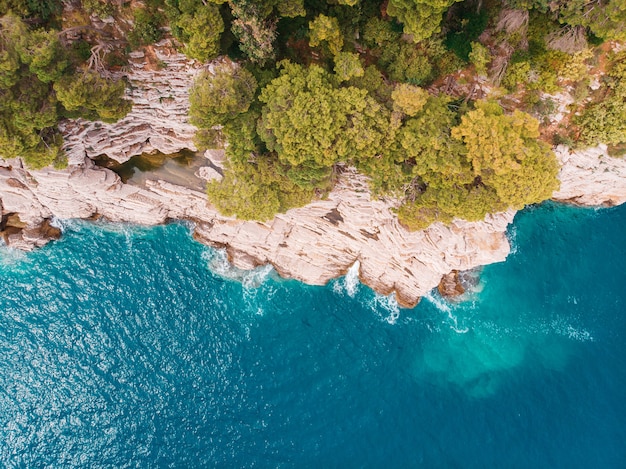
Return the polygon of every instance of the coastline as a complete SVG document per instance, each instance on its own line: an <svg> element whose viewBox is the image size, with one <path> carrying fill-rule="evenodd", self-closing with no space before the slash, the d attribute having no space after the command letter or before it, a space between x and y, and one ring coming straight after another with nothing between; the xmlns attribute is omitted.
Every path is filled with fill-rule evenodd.
<svg viewBox="0 0 626 469"><path fill-rule="evenodd" d="M505 232L515 214L514 210L490 215L480 222L454 221L449 227L436 222L424 231L410 232L397 222L394 200L372 200L364 177L348 170L327 198L284 213L265 223L238 220L220 215L208 202L204 192L158 180L148 180L144 188L124 183L113 171L95 166L90 157L104 154L121 162L144 152L157 151L168 153L195 148L192 142L194 127L187 122L188 90L200 66L173 51L165 40L154 51L166 67L153 71L138 53L127 76L132 85L126 93L135 104L132 112L116 124L88 123L84 121L67 121L61 127L65 135L69 166L64 170L45 169L32 172L23 168L20 161L0 161L0 226L13 228L4 232L5 243L14 248L28 250L42 246L60 234L47 228L52 217L89 219L97 218L143 225L158 225L174 219L191 221L195 225L193 235L200 242L227 250L229 259L237 268L248 269L270 263L281 276L296 279L308 284L322 285L344 273L358 261L360 281L385 296L394 293L400 305L412 307L450 272L466 270L504 260L511 250ZM573 152L561 145L555 151L562 166L560 172L561 188L552 196L555 200L589 206L610 206L626 202L626 160L608 156L606 146Z"/></svg>

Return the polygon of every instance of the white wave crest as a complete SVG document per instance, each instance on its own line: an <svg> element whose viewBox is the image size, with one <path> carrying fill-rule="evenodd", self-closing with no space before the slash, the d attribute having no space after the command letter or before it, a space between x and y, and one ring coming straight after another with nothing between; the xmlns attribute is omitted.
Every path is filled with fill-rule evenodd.
<svg viewBox="0 0 626 469"><path fill-rule="evenodd" d="M388 296L381 295L376 293L371 300L367 302L367 304L373 312L377 313L381 319L392 325L395 325L400 316L400 309L394 293Z"/></svg>
<svg viewBox="0 0 626 469"><path fill-rule="evenodd" d="M255 289L261 286L274 271L273 267L269 264L250 270L239 269L229 262L226 251L222 249L211 249L203 252L202 257L208 264L209 269L218 276L231 280L237 281L241 283L245 289Z"/></svg>
<svg viewBox="0 0 626 469"><path fill-rule="evenodd" d="M80 225L86 223L79 219L64 218L60 218L53 216L50 220L50 226L60 229L62 233L66 233L66 231L78 228Z"/></svg>
<svg viewBox="0 0 626 469"><path fill-rule="evenodd" d="M345 290L349 297L354 298L354 297L358 291L360 283L359 276L360 263L357 259L350 268L345 276L343 280Z"/></svg>

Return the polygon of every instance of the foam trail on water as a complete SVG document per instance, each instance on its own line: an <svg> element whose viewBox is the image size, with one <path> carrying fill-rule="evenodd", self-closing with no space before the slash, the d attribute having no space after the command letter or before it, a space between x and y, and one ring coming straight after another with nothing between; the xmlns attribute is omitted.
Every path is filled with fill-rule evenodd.
<svg viewBox="0 0 626 469"><path fill-rule="evenodd" d="M469 328L467 327L460 328L458 322L458 318L453 314L451 306L442 298L438 296L436 296L431 292L430 292L422 297L442 312L446 313L449 324L451 329L457 333L462 334L469 332Z"/></svg>
<svg viewBox="0 0 626 469"><path fill-rule="evenodd" d="M390 324L395 325L400 315L400 308L396 299L395 294L385 296L375 293L371 301L366 302L373 312L379 313L381 318ZM385 313L389 313L385 316L380 313L381 309Z"/></svg>

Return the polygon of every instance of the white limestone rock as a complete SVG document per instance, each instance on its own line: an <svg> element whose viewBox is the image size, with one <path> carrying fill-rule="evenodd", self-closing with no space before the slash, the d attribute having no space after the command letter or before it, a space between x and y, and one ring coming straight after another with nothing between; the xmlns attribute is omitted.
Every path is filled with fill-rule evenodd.
<svg viewBox="0 0 626 469"><path fill-rule="evenodd" d="M207 181L211 181L215 180L220 181L223 179L223 175L219 173L216 169L207 166L203 166L198 169L197 173L196 173L198 177Z"/></svg>
<svg viewBox="0 0 626 469"><path fill-rule="evenodd" d="M189 90L198 71L203 65L187 58L174 49L170 40L164 40L154 46L154 51L161 67L157 70L150 69L142 51L135 51L130 54L130 71L116 73L117 78L126 77L130 84L127 88L126 97L133 101L133 108L127 116L114 124L109 124L78 119L65 120L58 125L65 138L64 147L70 164L81 164L85 156L93 157L104 154L122 163L137 155L159 151L165 154L172 154L185 149L196 150L192 140L196 127L190 124L188 119L189 99Z"/></svg>
<svg viewBox="0 0 626 469"><path fill-rule="evenodd" d="M559 176L561 187L552 195L555 200L590 206L609 206L618 205L626 202L626 159L609 156L605 145L574 151L563 145L556 147L555 153L561 165Z"/></svg>

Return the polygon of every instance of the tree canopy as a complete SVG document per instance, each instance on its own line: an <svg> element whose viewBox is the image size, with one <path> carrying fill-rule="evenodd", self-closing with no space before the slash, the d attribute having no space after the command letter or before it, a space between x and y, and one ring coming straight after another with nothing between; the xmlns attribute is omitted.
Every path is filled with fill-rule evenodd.
<svg viewBox="0 0 626 469"><path fill-rule="evenodd" d="M399 219L412 229L420 229L435 221L449 222L455 217L478 221L489 212L519 207L548 198L557 185L556 161L539 130L541 119L550 120L550 98L545 94L573 88L579 108L573 137L579 144L626 143L622 57L610 57L607 74L598 91L588 90L590 66L605 66L606 50L594 47L602 40L626 40L623 0L580 1L510 0L505 4L448 0L150 0L139 2L84 0L70 4L58 0L0 1L0 154L23 157L30 166L41 166L59 159L62 142L55 125L60 118L79 117L111 122L126 115L130 108L123 82L109 79L108 70L123 71L132 48L142 48L150 66L162 66L150 45L172 33L174 47L205 65L190 91L190 122L199 128L195 140L199 148L223 148L226 154L223 180L208 183L208 198L223 213L243 218L269 219L276 213L325 196L348 164L367 176L373 195L397 197ZM71 34L60 33L54 27L69 27ZM515 96L508 101L502 86Z"/></svg>
<svg viewBox="0 0 626 469"><path fill-rule="evenodd" d="M30 29L22 19L12 14L5 14L0 20L0 157L7 158L21 157L31 168L40 168L53 163L63 164L62 139L57 129L57 121L63 116L81 117L112 122L127 114L132 104L124 99L124 83L105 79L96 72L86 69L74 70L69 52L60 43L56 30Z"/></svg>
<svg viewBox="0 0 626 469"><path fill-rule="evenodd" d="M383 108L362 89L351 87L336 87L332 76L320 67L313 65L307 68L285 61L279 76L262 89L259 99L264 105L258 127L259 136L266 144L269 150L277 153L279 161L292 166L307 165L329 168L336 163L371 157L377 154L386 125L386 114Z"/></svg>
<svg viewBox="0 0 626 469"><path fill-rule="evenodd" d="M413 41L416 42L426 39L439 32L443 14L454 2L460 0L389 0L387 11L388 14L397 18L404 26L404 32L413 36Z"/></svg>

